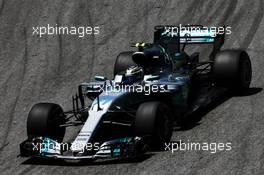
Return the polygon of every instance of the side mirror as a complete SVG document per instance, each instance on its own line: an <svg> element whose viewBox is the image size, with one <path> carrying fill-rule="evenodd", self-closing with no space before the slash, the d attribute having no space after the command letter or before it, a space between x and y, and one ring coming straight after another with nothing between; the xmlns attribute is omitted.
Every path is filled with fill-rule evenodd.
<svg viewBox="0 0 264 175"><path fill-rule="evenodd" d="M102 76L97 76L96 74L95 79L95 80L100 81L106 81L108 79L106 77Z"/></svg>
<svg viewBox="0 0 264 175"><path fill-rule="evenodd" d="M123 75L116 75L114 79L114 82L117 84L121 83L123 80Z"/></svg>
<svg viewBox="0 0 264 175"><path fill-rule="evenodd" d="M150 81L157 80L161 77L158 75L154 75L156 76L151 75L147 75L144 77L144 81Z"/></svg>

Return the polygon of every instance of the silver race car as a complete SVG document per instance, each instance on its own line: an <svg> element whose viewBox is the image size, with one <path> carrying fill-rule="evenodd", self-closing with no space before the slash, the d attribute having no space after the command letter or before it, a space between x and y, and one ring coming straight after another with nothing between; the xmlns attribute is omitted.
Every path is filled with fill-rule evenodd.
<svg viewBox="0 0 264 175"><path fill-rule="evenodd" d="M20 144L20 151L22 156L80 160L78 159L123 158L140 156L150 149L162 149L165 143L171 140L173 124L183 125L189 115L200 108L212 103L222 92L243 92L249 88L252 73L250 60L248 54L242 50L220 50L224 42L224 33L218 34L209 27L194 26L198 30L190 31L182 30L176 26L155 26L154 43L137 43L132 45L138 49L136 51L122 52L117 57L114 68L114 79L108 79L102 76L95 76L95 80L85 81L78 86L78 94L72 97L73 107L71 111L64 112L60 105L52 103L39 103L34 105L29 113L27 121L27 139ZM209 44L214 47L207 61L200 61L199 53L194 53L190 55L185 52L185 46L192 44ZM69 143L64 141L65 127L83 125L74 140Z"/></svg>

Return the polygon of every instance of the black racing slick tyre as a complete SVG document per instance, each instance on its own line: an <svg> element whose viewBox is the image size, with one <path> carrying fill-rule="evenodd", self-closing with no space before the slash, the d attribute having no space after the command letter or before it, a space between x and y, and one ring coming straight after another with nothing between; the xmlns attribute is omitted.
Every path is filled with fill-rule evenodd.
<svg viewBox="0 0 264 175"><path fill-rule="evenodd" d="M133 51L129 51L125 52L121 52L117 57L114 65L114 76L119 73L126 70L127 69L132 66L135 66L136 64L132 59L132 57Z"/></svg>
<svg viewBox="0 0 264 175"><path fill-rule="evenodd" d="M221 51L216 55L214 63L212 67L212 70L216 84L226 87L233 91L239 92L243 92L249 88L251 82L252 74L251 62L249 56L246 51L240 50L223 50L225 51Z"/></svg>
<svg viewBox="0 0 264 175"><path fill-rule="evenodd" d="M30 111L28 116L27 123L27 134L29 139L31 139L35 137L40 137L38 136L47 137L56 140L60 142L62 141L65 133L65 127L60 127L60 125L65 123L65 119L62 108L57 104L49 103L38 103L33 106Z"/></svg>
<svg viewBox="0 0 264 175"><path fill-rule="evenodd" d="M164 104L160 102L145 102L140 105L136 113L135 126L135 134L138 136L150 136L150 148L155 149L161 149L164 144L165 143L170 141L172 134L172 120L170 111L168 107Z"/></svg>

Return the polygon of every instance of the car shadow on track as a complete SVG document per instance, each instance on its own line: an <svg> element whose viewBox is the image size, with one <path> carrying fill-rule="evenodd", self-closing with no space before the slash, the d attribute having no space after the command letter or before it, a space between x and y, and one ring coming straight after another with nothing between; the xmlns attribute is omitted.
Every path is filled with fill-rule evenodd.
<svg viewBox="0 0 264 175"><path fill-rule="evenodd" d="M154 155L153 153L148 153L136 158L130 158L114 159L98 160L94 161L90 160L72 161L68 161L60 159L49 159L39 158L33 157L28 159L21 163L23 165L38 165L57 166L82 166L103 165L118 164L135 163L139 163L144 161L148 159Z"/></svg>
<svg viewBox="0 0 264 175"><path fill-rule="evenodd" d="M174 131L182 131L189 130L201 124L200 122L203 116L204 116L211 111L224 102L233 97L242 97L254 95L262 91L264 89L256 87L251 87L253 88L249 88L248 91L247 91L242 94L231 94L227 92L222 96L218 98L214 101L205 107L201 108L198 110L187 116L187 118L184 122L180 127L178 126L174 127Z"/></svg>

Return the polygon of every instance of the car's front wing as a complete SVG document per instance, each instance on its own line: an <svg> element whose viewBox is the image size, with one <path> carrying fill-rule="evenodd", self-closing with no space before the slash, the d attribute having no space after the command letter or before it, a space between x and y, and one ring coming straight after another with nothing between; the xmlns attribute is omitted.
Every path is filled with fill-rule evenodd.
<svg viewBox="0 0 264 175"><path fill-rule="evenodd" d="M97 150L93 149L94 150L85 150L81 153L76 153L70 150L63 150L62 144L66 143L60 143L46 137L38 137L33 139L24 141L20 145L20 150L21 156L28 157L32 157L51 158L69 160L97 159L116 158L122 158L135 157L141 155L147 151L147 146L144 142L143 138L139 137L128 137L111 140L103 143L99 145Z"/></svg>

